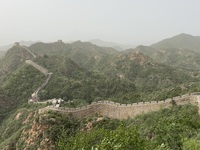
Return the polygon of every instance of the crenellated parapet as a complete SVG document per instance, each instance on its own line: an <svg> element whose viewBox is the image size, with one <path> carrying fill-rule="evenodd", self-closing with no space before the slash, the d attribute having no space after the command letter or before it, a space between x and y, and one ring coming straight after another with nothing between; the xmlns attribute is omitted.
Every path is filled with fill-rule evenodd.
<svg viewBox="0 0 200 150"><path fill-rule="evenodd" d="M128 104L122 104L110 101L102 101L94 102L89 105L81 107L75 108L66 108L62 107L58 108L52 107L48 107L41 109L40 108L40 113L51 110L56 111L60 113L65 114L71 113L74 117L79 118L80 118L97 114L107 117L115 119L122 119L133 118L138 115L146 113L160 110L162 108L167 108L173 105L174 102L177 105L194 104L198 106L199 108L200 104L200 93L195 92L197 93L193 93L179 96L168 99L161 101L157 101L143 102Z"/></svg>

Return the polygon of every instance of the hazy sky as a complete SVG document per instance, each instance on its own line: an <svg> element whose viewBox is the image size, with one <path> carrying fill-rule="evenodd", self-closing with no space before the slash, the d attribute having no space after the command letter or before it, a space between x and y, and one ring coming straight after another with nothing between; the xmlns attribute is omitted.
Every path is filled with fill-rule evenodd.
<svg viewBox="0 0 200 150"><path fill-rule="evenodd" d="M200 0L0 0L0 45L4 45L12 43L16 41L27 40L37 41L40 40L46 42L61 39L64 41L83 40L83 41L98 38L102 40L135 45L143 44L144 45L148 45L163 39L182 33L186 33L194 35L200 35Z"/></svg>

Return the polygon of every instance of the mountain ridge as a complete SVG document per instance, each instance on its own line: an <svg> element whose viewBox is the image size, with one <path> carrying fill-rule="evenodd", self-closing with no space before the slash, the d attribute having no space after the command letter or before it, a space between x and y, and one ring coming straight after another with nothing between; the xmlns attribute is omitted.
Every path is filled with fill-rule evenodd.
<svg viewBox="0 0 200 150"><path fill-rule="evenodd" d="M180 49L184 48L182 49L187 49L200 53L200 36L193 36L188 34L182 33L183 34L179 34L170 38L165 39L160 41L160 42L150 45L152 47L158 49L166 49L173 48Z"/></svg>

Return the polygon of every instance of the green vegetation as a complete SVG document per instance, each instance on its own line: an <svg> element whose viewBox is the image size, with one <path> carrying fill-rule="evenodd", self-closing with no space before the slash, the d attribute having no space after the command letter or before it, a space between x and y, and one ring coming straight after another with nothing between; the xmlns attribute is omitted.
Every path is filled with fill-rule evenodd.
<svg viewBox="0 0 200 150"><path fill-rule="evenodd" d="M122 120L122 121L106 118L99 120L100 116L95 116L87 118L83 118L78 120L69 115L62 115L54 112L50 112L44 115L35 115L38 108L36 104L35 106L20 109L3 122L1 126L0 148L4 147L6 145L13 149L17 148L34 147L46 147L42 142L45 138L51 141L48 146L57 145L56 147L61 150L94 149L116 150L121 149L136 149L140 150L149 149L161 150L174 149L186 150L189 148L198 148L199 144L200 118L198 114L198 107L191 105L175 106L155 112L138 116L134 119ZM25 135L29 139L35 140L32 146L28 145ZM29 133L34 131L38 131L36 135ZM40 131L35 130L35 127L40 128ZM88 124L92 125L88 129Z"/></svg>
<svg viewBox="0 0 200 150"><path fill-rule="evenodd" d="M158 49L168 49L173 48L171 49L175 48L177 49L181 48L184 49L188 49L199 53L200 47L200 37L198 36L194 36L182 33L182 34L177 35L171 38L166 39L152 45L150 46Z"/></svg>
<svg viewBox="0 0 200 150"><path fill-rule="evenodd" d="M21 137L21 135L24 130L28 130L31 129L34 120L37 115L37 110L42 107L45 107L41 105L35 105L31 107L29 106L23 106L23 108L20 108L12 114L9 117L5 118L3 122L1 122L0 129L0 149L2 149L6 147L7 145L8 149L16 149L16 143L20 141L22 143L24 143L26 139L26 137ZM18 147L19 149L20 147L20 143Z"/></svg>
<svg viewBox="0 0 200 150"><path fill-rule="evenodd" d="M181 69L185 69L193 71L196 71L200 69L200 59L199 61L200 54L191 50L192 49L178 48L167 48L157 49L147 46L139 46L134 49L129 49L123 52L126 53L134 53L138 51L139 51L152 58L156 61L160 63L163 63L170 66Z"/></svg>
<svg viewBox="0 0 200 150"><path fill-rule="evenodd" d="M92 130L88 131L78 131L75 136L69 136L68 130L63 130L58 141L58 145L59 149L63 150L72 149L103 149L107 150L114 149L112 150L125 149L136 149L140 150L149 149L156 149L160 150L173 149L187 149L187 147L199 147L199 142L195 142L195 138L197 138L199 134L200 124L200 118L198 114L198 107L190 105L186 105L184 106L175 106L168 109L164 109L160 111L138 116L134 119L124 120L120 122L116 120L105 119L100 122L94 124Z"/></svg>
<svg viewBox="0 0 200 150"><path fill-rule="evenodd" d="M79 65L85 68L95 70L102 60L106 60L104 59L108 56L114 55L118 52L112 48L100 47L99 47L88 42L85 42L77 41L71 44L66 44L62 42L48 43L49 44L43 43L38 43L34 44L29 47L33 52L43 53L44 54L49 55L66 56L70 58Z"/></svg>
<svg viewBox="0 0 200 150"><path fill-rule="evenodd" d="M139 116L134 119L122 120L122 121L105 118L102 119L100 115L87 118L75 119L70 114L65 116L52 112L42 114L38 114L38 109L46 106L42 105L28 105L27 102L31 95L47 78L36 69L31 66L25 64L25 60L34 58L26 50L20 47L12 47L1 61L0 76L0 150L6 147L9 149L32 149L36 148L45 149L55 149L56 145L59 149L93 149L97 150L106 149L136 149L140 150L147 149L153 149L162 150L199 148L200 126L200 120L197 107L190 105L178 106L174 105L170 108ZM128 50L125 52L118 52L111 48L104 48L96 46L90 43L77 41L71 44L66 44L62 42L50 43L51 44L37 43L29 47L37 56L33 61L48 69L53 74L47 85L39 93L40 100L47 100L53 98L62 98L65 102L64 106L71 107L76 107L86 105L94 101L105 100L110 100L122 103L132 103L144 101L153 101L162 100L183 94L193 92L200 91L199 68L199 54L185 49L169 48L161 51L154 48L140 46L133 50ZM190 69L196 69L196 71L187 70Z"/></svg>
<svg viewBox="0 0 200 150"><path fill-rule="evenodd" d="M24 65L17 71L13 74L4 78L7 81L3 84L1 85L0 90L0 99L1 97L0 106L0 119L2 119L7 115L9 115L10 111L17 108L17 107L22 105L24 104L26 105L28 100L31 96L31 95L44 80L46 78L40 72L34 69L30 66Z"/></svg>

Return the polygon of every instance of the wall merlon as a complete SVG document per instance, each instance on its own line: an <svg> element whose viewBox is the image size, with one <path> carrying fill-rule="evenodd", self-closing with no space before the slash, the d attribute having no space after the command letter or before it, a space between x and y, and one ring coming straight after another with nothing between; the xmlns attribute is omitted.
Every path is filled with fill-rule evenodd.
<svg viewBox="0 0 200 150"><path fill-rule="evenodd" d="M122 104L119 103L114 103L118 106Z"/></svg>
<svg viewBox="0 0 200 150"><path fill-rule="evenodd" d="M181 97L180 96L177 96L172 98L174 100L181 99Z"/></svg>
<svg viewBox="0 0 200 150"><path fill-rule="evenodd" d="M145 103L143 102L138 102L138 105L143 105Z"/></svg>
<svg viewBox="0 0 200 150"><path fill-rule="evenodd" d="M185 95L181 95L181 97L187 97L191 95L188 94L183 94Z"/></svg>
<svg viewBox="0 0 200 150"><path fill-rule="evenodd" d="M159 102L157 101L150 101L151 104L157 104Z"/></svg>
<svg viewBox="0 0 200 150"><path fill-rule="evenodd" d="M150 105L152 103L148 102L143 103L146 105Z"/></svg>
<svg viewBox="0 0 200 150"><path fill-rule="evenodd" d="M157 101L158 104L165 103L165 101Z"/></svg>
<svg viewBox="0 0 200 150"><path fill-rule="evenodd" d="M172 99L167 99L166 98L165 103L169 103L172 102Z"/></svg>

